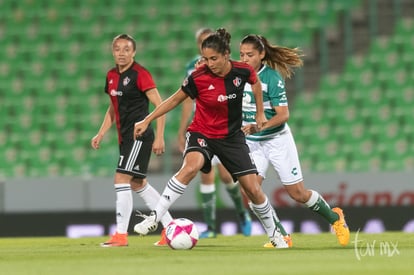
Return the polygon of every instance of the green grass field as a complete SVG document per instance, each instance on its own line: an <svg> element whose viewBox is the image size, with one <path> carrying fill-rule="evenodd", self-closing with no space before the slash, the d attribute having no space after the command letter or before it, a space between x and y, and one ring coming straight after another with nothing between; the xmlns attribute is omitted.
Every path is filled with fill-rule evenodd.
<svg viewBox="0 0 414 275"><path fill-rule="evenodd" d="M270 249L262 248L262 244L268 239L264 236L245 237L241 235L231 236L219 236L215 239L201 239L193 250L173 250L167 247L156 247L152 244L158 239L157 235L141 237L133 235L129 238L129 247L117 248L102 248L98 245L107 238L90 238L70 239L62 237L28 238L0 238L0 274L54 274L58 275L77 274L164 274L172 275L179 274L237 275L246 274L344 274L414 274L414 234L391 232L380 234L365 234L352 232L350 244L346 247L339 246L334 235L327 233L314 235L308 234L293 234L294 247L290 249Z"/></svg>

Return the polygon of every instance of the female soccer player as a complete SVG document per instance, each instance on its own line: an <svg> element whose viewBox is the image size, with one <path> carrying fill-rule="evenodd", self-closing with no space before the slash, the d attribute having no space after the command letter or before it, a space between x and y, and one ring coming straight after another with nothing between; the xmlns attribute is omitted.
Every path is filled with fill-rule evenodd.
<svg viewBox="0 0 414 275"><path fill-rule="evenodd" d="M258 170L258 180L261 185L270 161L291 198L300 203L304 204L313 211L319 214L331 224L340 244L344 246L348 244L350 235L348 227L345 221L343 211L337 207L332 209L317 191L305 189L299 159L293 136L287 123L289 116L289 112L284 79L292 77L292 68L302 66L300 50L271 45L265 37L252 34L243 38L240 45L240 60L252 66L259 76L262 83L264 108L267 121L266 125L260 129L255 122L256 111L255 107L256 103L251 85L246 84L243 100L243 131L247 136L247 142ZM270 242L264 247L273 246Z"/></svg>
<svg viewBox="0 0 414 275"><path fill-rule="evenodd" d="M91 139L91 145L94 149L98 149L105 134L115 122L117 127L120 155L114 179L116 195L116 233L107 241L101 244L103 247L128 246L127 232L133 207L132 190L138 193L150 209L154 207L159 199L160 195L146 180L146 174L152 150L157 155L161 155L164 151L164 136L165 116L160 116L157 120L156 136L150 126L138 139L133 138L134 123L144 118L149 112L149 101L156 107L161 103L161 98L151 75L148 71L134 60L136 52L136 42L132 37L126 34L121 34L114 38L112 44L112 52L116 66L107 72L105 90L110 98L110 103L98 133ZM161 221L165 228L173 219L167 211L162 217Z"/></svg>
<svg viewBox="0 0 414 275"><path fill-rule="evenodd" d="M248 210L244 204L244 200L239 185L235 182L230 174L220 162L215 155L212 160L212 168L209 173L201 173L200 176L201 180L200 187L203 217L208 229L200 233L200 238L212 238L216 237L216 199L215 176L215 171L214 167L216 167L218 172L219 178L224 184L228 193L234 204L238 217L240 229L243 235L247 236L251 236L251 218ZM178 136L179 149L183 152L184 151L186 130L194 109L194 102L189 96L182 104L182 112ZM214 30L207 28L201 28L196 33L196 39L198 51L200 52L202 42L206 37L214 32ZM189 76L201 62L199 53L186 67L186 76Z"/></svg>
<svg viewBox="0 0 414 275"><path fill-rule="evenodd" d="M156 229L160 219L171 205L183 194L187 186L200 170L204 172L209 172L211 168L211 159L215 154L235 179L239 181L251 202L252 208L263 226L272 244L277 248L287 248L288 246L275 224L276 214L267 197L264 193L257 181L257 171L249 153L244 134L241 130L242 116L242 103L243 91L245 82L251 84L257 110L256 121L259 129L266 123L263 108L261 83L252 67L241 62L234 61L229 58L230 52L230 35L226 30L221 28L206 38L202 43L201 47L202 59L205 64L199 67L188 77L184 81L180 89L161 104L143 120L135 124L135 136L139 137L145 132L150 122L168 112L189 97L195 99L196 105L194 117L188 129L186 136L186 144L183 163L180 169L168 182L159 201L149 216L145 216L143 221L135 225L134 231L141 235L145 235Z"/></svg>

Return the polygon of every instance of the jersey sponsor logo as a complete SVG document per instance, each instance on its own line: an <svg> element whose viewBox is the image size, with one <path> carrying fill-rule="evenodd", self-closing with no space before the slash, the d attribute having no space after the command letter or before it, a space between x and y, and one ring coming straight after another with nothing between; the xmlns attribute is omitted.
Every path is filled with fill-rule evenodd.
<svg viewBox="0 0 414 275"><path fill-rule="evenodd" d="M111 90L110 93L111 96L122 96L123 94L123 92L121 91Z"/></svg>
<svg viewBox="0 0 414 275"><path fill-rule="evenodd" d="M251 121L256 119L254 112L253 114L249 114L243 113L243 120L246 121Z"/></svg>
<svg viewBox="0 0 414 275"><path fill-rule="evenodd" d="M110 78L109 84L112 84L113 82L112 78L111 80Z"/></svg>
<svg viewBox="0 0 414 275"><path fill-rule="evenodd" d="M206 147L207 145L206 141L204 139L200 138L197 139L198 144L202 147Z"/></svg>
<svg viewBox="0 0 414 275"><path fill-rule="evenodd" d="M211 84L210 85L208 88L208 90L212 90L216 88Z"/></svg>
<svg viewBox="0 0 414 275"><path fill-rule="evenodd" d="M130 82L130 78L129 77L125 77L123 80L123 86L125 86Z"/></svg>
<svg viewBox="0 0 414 275"><path fill-rule="evenodd" d="M241 78L237 77L233 80L233 84L237 87L239 87L240 86L242 81Z"/></svg>
<svg viewBox="0 0 414 275"><path fill-rule="evenodd" d="M225 95L219 95L217 99L218 102L223 102L231 99L235 99L237 96L234 92L233 94Z"/></svg>

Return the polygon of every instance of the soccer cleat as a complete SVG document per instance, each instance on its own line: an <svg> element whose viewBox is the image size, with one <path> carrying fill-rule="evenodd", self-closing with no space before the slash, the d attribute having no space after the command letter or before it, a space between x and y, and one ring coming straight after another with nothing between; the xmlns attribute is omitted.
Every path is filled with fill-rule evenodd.
<svg viewBox="0 0 414 275"><path fill-rule="evenodd" d="M289 249L290 248L293 246L293 242L291 236L289 235L285 235L287 236L283 236L283 238L288 245ZM264 248L274 248L273 244L270 242L268 242L263 245Z"/></svg>
<svg viewBox="0 0 414 275"><path fill-rule="evenodd" d="M251 217L248 211L246 209L245 211L240 217L240 227L243 235L245 236L249 236L251 235L252 225Z"/></svg>
<svg viewBox="0 0 414 275"><path fill-rule="evenodd" d="M166 246L167 244L167 242L165 232L165 228L164 228L161 233L161 239L153 244L156 246Z"/></svg>
<svg viewBox="0 0 414 275"><path fill-rule="evenodd" d="M148 214L148 216L138 212L137 216L144 218L144 220L134 226L134 231L140 235L146 235L150 232L152 232L156 230L158 226L158 222L156 220L157 215L155 211L151 211L149 216Z"/></svg>
<svg viewBox="0 0 414 275"><path fill-rule="evenodd" d="M275 230L274 234L270 239L270 243L272 244L274 248L278 249L289 248L288 244L282 235L279 231Z"/></svg>
<svg viewBox="0 0 414 275"><path fill-rule="evenodd" d="M103 247L117 247L128 246L128 242L127 238L128 234L121 234L116 232L114 235L113 234L109 240L105 242L100 244L102 248Z"/></svg>
<svg viewBox="0 0 414 275"><path fill-rule="evenodd" d="M268 242L264 244L263 247L266 248L274 248L273 244L270 242Z"/></svg>
<svg viewBox="0 0 414 275"><path fill-rule="evenodd" d="M210 238L216 238L216 232L215 232L211 230L207 230L203 232L199 235L200 240L201 239Z"/></svg>
<svg viewBox="0 0 414 275"><path fill-rule="evenodd" d="M332 209L339 217L339 219L332 224L332 229L335 233L337 237L338 241L342 246L346 246L349 243L350 235L349 227L347 226L343 212L343 210L337 207Z"/></svg>

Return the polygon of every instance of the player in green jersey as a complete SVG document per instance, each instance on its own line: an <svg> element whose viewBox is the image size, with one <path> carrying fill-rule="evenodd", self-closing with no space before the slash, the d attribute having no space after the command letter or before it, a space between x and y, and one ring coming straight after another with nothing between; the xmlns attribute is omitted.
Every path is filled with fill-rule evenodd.
<svg viewBox="0 0 414 275"><path fill-rule="evenodd" d="M255 103L250 85L246 84L243 100L243 131L246 135L246 139L258 171L259 182L262 183L270 162L278 175L287 192L296 202L301 203L320 215L331 224L340 244L344 246L349 243L349 229L345 221L343 212L339 207L331 208L321 195L316 191L305 188L297 150L292 133L287 123L289 116L288 102L285 87L285 79L291 77L293 73L293 68L303 66L302 56L299 49L271 45L265 37L253 34L244 37L240 44L240 60L254 67L262 83L264 108L267 121L266 125L259 131L255 123ZM271 243L267 243L264 247L272 247ZM281 233L288 234L281 227Z"/></svg>

